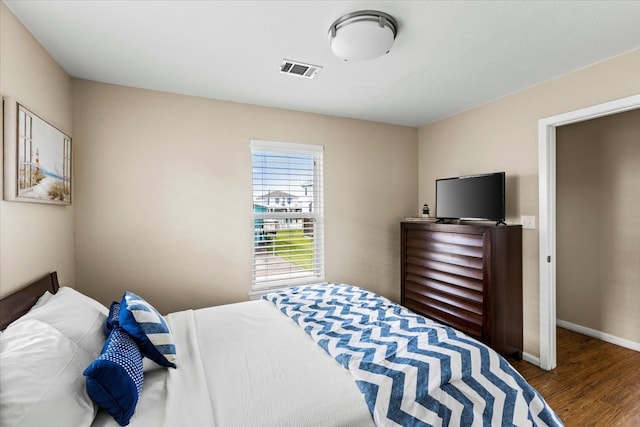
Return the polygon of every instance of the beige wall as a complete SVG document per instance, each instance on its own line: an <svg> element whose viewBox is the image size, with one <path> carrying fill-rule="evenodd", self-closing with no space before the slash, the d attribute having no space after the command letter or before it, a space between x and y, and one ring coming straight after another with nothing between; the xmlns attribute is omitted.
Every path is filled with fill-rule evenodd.
<svg viewBox="0 0 640 427"><path fill-rule="evenodd" d="M557 294L557 318L632 341L640 344L640 228L637 223L640 213L640 109L557 128Z"/></svg>
<svg viewBox="0 0 640 427"><path fill-rule="evenodd" d="M74 207L0 201L0 297L53 270L57 270L62 284L73 285L75 278L74 251ZM71 79L53 60L35 39L22 25L4 4L0 2L0 93L4 96L11 96L45 120L66 133L72 135ZM0 161L0 180L4 181L3 167Z"/></svg>
<svg viewBox="0 0 640 427"><path fill-rule="evenodd" d="M507 174L507 221L519 223L521 214L538 216L538 160L537 123L539 119L640 93L640 49L561 77L471 110L423 127L419 129L419 202L434 204L434 182L436 178L466 174L504 170ZM535 357L539 356L539 285L538 262L538 230L523 230L524 351Z"/></svg>
<svg viewBox="0 0 640 427"><path fill-rule="evenodd" d="M395 299L399 299L399 221L403 216L415 214L417 203L417 129L323 116L74 80L73 84L75 160L76 268L78 288L106 303L118 298L125 288L149 296L162 312L247 300L251 282L251 224L250 139L256 139L324 145L326 276L329 281L341 281L366 287Z"/></svg>

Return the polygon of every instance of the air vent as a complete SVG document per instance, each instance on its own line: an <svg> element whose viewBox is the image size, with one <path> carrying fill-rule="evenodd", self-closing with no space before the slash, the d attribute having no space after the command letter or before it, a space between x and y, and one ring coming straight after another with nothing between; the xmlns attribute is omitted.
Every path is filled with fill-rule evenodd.
<svg viewBox="0 0 640 427"><path fill-rule="evenodd" d="M281 73L293 75L307 78L312 79L318 74L322 67L315 65L307 64L296 61L287 60L285 59L281 64L280 69Z"/></svg>

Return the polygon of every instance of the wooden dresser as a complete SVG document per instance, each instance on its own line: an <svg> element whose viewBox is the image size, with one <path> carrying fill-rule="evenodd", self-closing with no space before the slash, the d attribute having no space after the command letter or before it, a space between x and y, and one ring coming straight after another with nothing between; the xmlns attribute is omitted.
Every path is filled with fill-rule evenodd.
<svg viewBox="0 0 640 427"><path fill-rule="evenodd" d="M520 225L501 226L483 225L442 224L418 221L401 222L401 303L415 312L455 328L478 339L502 354L520 358L522 354L522 230Z"/></svg>

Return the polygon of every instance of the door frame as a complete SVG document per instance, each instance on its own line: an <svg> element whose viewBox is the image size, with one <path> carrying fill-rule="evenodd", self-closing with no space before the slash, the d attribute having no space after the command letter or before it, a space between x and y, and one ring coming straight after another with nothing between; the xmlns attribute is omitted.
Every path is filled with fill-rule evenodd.
<svg viewBox="0 0 640 427"><path fill-rule="evenodd" d="M539 228L539 302L540 348L539 365L542 369L551 370L556 367L556 214L556 127L584 121L640 108L640 94L639 94L541 119L538 123Z"/></svg>

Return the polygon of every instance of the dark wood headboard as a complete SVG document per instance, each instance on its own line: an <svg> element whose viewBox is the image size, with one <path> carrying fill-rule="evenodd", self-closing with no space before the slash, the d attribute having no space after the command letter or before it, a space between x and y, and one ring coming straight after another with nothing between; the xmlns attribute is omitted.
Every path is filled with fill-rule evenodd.
<svg viewBox="0 0 640 427"><path fill-rule="evenodd" d="M39 297L43 295L46 290L52 293L56 293L59 288L59 284L57 276L57 272L52 272L33 283L0 300L0 330L4 330L11 322L25 314L37 301Z"/></svg>

